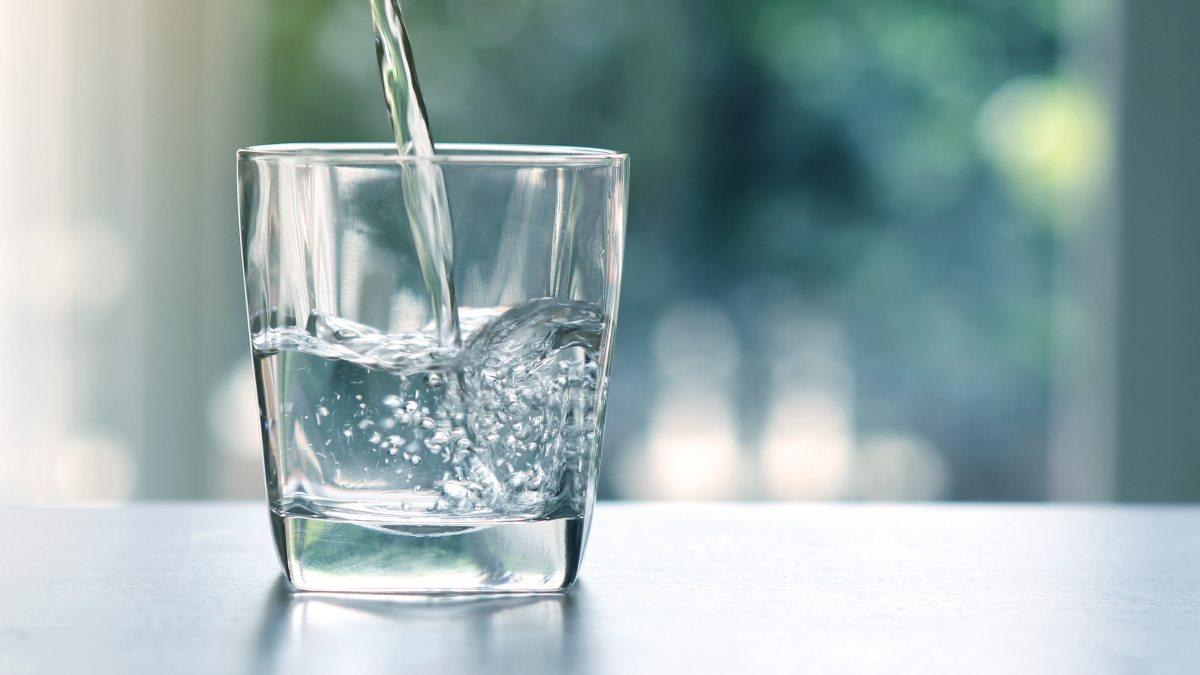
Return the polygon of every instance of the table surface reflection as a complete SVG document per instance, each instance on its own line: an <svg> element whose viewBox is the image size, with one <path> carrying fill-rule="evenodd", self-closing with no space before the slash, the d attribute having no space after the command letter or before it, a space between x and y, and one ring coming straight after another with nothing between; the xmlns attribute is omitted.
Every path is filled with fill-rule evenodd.
<svg viewBox="0 0 1200 675"><path fill-rule="evenodd" d="M108 507L0 507L0 673L462 673L931 672L1195 672L1200 666L1200 507L697 504L600 504L579 583L570 595L433 599L293 594L281 578L269 540L264 506L247 503L171 503Z"/></svg>

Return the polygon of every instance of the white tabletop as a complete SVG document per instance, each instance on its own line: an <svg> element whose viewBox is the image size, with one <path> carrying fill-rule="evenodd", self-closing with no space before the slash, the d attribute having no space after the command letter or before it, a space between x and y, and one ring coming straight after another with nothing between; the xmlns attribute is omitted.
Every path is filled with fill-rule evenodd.
<svg viewBox="0 0 1200 675"><path fill-rule="evenodd" d="M579 584L569 596L434 601L293 595L282 581L269 537L265 506L245 503L177 503L91 508L0 508L0 673L348 673L569 672L573 673L932 672L1063 673L1200 672L1200 508L1192 507L601 504L598 509Z"/></svg>

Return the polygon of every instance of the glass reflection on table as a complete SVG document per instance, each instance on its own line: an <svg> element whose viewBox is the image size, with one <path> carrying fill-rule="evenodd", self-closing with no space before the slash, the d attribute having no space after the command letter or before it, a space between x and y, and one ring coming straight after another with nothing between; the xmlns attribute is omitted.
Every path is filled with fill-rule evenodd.
<svg viewBox="0 0 1200 675"><path fill-rule="evenodd" d="M258 642L258 662L253 670L263 673L342 672L428 668L437 673L472 672L576 672L582 665L579 656L579 629L575 608L583 591L578 584L571 594L504 596L385 596L297 593L281 578L267 595Z"/></svg>

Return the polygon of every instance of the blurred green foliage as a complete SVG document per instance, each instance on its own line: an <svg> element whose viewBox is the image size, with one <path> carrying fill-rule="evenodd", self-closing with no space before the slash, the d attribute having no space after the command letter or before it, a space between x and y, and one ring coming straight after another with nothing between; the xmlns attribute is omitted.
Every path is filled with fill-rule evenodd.
<svg viewBox="0 0 1200 675"><path fill-rule="evenodd" d="M980 146L980 112L994 92L1023 77L1054 77L1061 50L1056 1L1033 0L410 0L405 7L434 133L440 140L590 145L624 150L632 156L631 208L621 315L608 416L606 471L619 464L647 423L655 392L652 335L660 315L682 301L699 300L727 311L736 329L741 363L734 382L739 437L752 453L773 394L767 383L775 357L765 336L780 313L832 317L844 330L853 388L853 422L857 430L904 429L935 448L950 471L946 497L975 499L1045 497L1052 266L1057 250L1052 212L1010 185ZM365 0L272 0L270 128L273 141L386 140L388 127L377 79ZM620 482L602 479L602 495L620 496Z"/></svg>

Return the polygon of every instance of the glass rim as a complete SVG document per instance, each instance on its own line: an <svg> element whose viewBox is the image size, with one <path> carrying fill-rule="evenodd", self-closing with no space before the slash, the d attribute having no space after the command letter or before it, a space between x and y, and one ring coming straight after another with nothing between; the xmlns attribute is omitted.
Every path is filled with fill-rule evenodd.
<svg viewBox="0 0 1200 675"><path fill-rule="evenodd" d="M398 154L394 142L352 142L348 143L287 143L248 146L237 151L238 160L247 159L297 163L362 164L394 165L398 163L432 162L438 164L529 165L619 165L629 158L627 154L599 148L545 145L465 143L436 143L437 154L431 157Z"/></svg>

